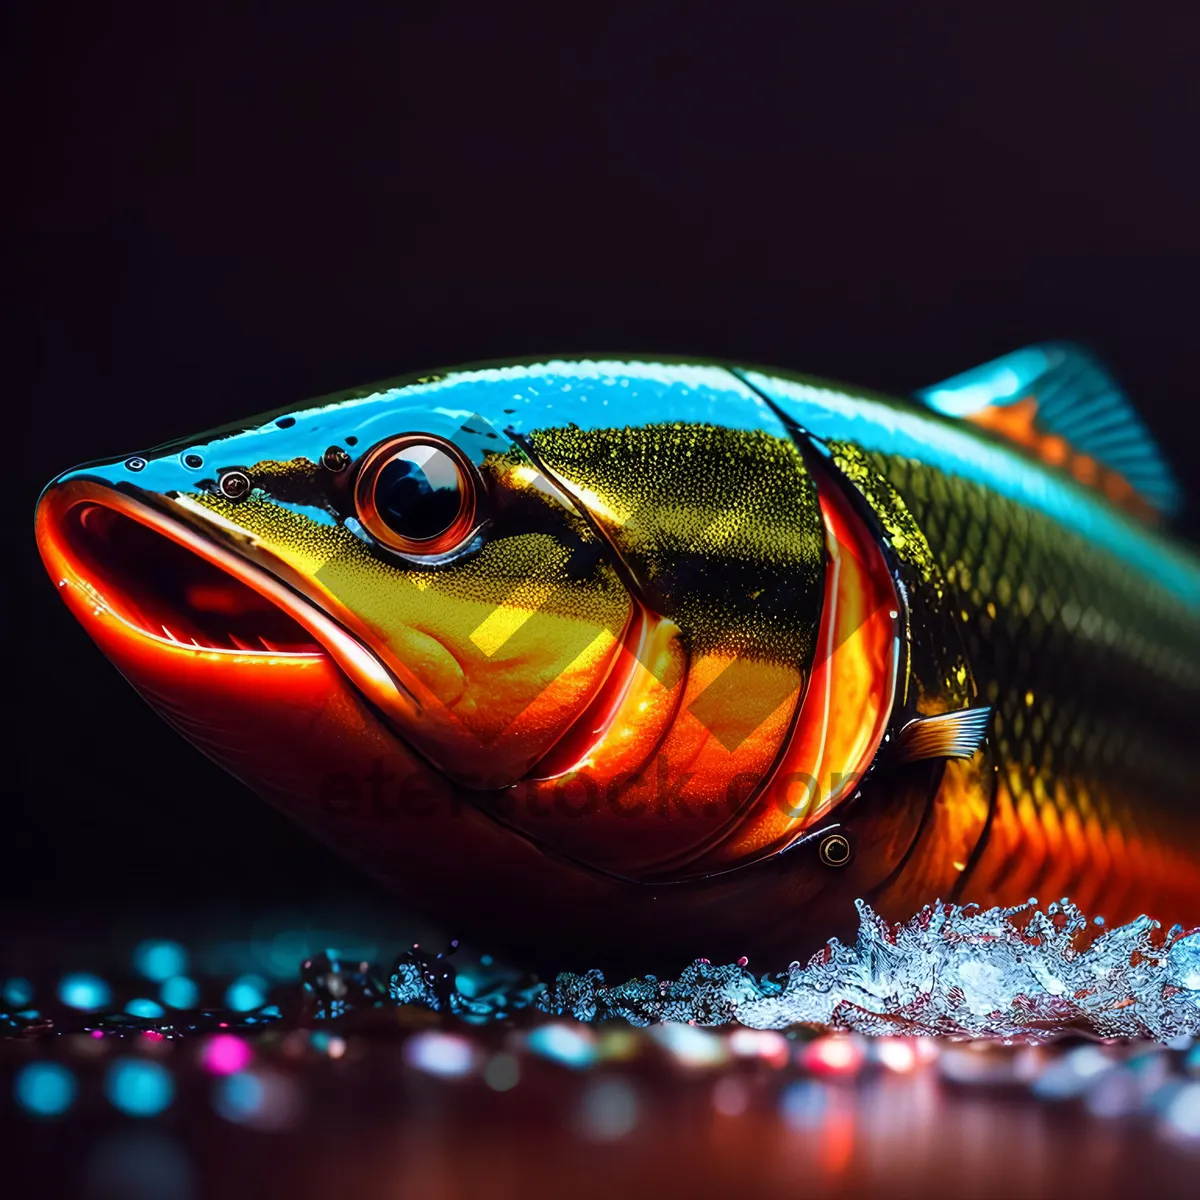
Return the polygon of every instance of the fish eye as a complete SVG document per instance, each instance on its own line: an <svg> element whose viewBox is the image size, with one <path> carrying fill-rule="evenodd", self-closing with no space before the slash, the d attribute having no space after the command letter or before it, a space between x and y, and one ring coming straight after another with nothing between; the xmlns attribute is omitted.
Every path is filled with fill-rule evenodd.
<svg viewBox="0 0 1200 1200"><path fill-rule="evenodd" d="M363 461L355 484L355 504L359 521L371 536L386 547L405 555L430 556L446 554L461 544L475 526L477 488L473 468L457 446L431 435L411 434L388 439L369 450Z"/></svg>

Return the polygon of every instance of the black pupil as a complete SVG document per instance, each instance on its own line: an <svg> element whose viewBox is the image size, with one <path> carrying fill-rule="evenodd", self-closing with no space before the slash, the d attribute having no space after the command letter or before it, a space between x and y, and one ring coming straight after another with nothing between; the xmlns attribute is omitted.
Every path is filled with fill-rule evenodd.
<svg viewBox="0 0 1200 1200"><path fill-rule="evenodd" d="M374 487L375 506L381 519L399 536L416 541L431 539L446 531L455 521L461 507L461 483L457 465L448 454L433 446L414 445L399 451L379 472Z"/></svg>

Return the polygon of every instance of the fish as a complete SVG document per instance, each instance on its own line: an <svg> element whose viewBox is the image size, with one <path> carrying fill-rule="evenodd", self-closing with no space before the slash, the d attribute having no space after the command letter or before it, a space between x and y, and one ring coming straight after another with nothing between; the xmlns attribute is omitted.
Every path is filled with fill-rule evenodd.
<svg viewBox="0 0 1200 1200"><path fill-rule="evenodd" d="M172 727L269 803L455 933L536 961L652 967L687 957L794 955L855 924L855 900L898 922L938 900L1013 905L1060 895L1110 920L1200 921L1200 810L1195 789L1200 702L1200 560L1167 529L1183 502L1179 483L1119 384L1087 349L1055 341L1023 348L902 398L763 366L677 358L538 358L421 373L341 392L144 451L85 464L53 479L36 505L36 540L52 583L99 648Z"/></svg>

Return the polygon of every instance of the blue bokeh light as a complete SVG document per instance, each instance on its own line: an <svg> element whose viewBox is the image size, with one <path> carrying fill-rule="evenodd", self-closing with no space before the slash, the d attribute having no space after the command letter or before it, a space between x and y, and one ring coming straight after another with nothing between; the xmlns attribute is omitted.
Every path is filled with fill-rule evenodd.
<svg viewBox="0 0 1200 1200"><path fill-rule="evenodd" d="M225 994L226 1006L236 1012L248 1012L261 1007L266 1003L266 982L259 976L247 975L234 980L229 986Z"/></svg>
<svg viewBox="0 0 1200 1200"><path fill-rule="evenodd" d="M133 964L138 973L151 981L161 983L172 977L184 974L188 968L188 952L180 943L168 940L151 939L141 942L135 949L133 955Z"/></svg>
<svg viewBox="0 0 1200 1200"><path fill-rule="evenodd" d="M34 989L32 984L29 980L22 977L14 977L6 980L0 992L0 996L6 1006L15 1009L20 1009L29 1005L34 996Z"/></svg>
<svg viewBox="0 0 1200 1200"><path fill-rule="evenodd" d="M33 1115L43 1117L56 1116L66 1111L74 1101L78 1088L74 1074L66 1066L53 1062L33 1062L24 1066L16 1077L14 1087L15 1098L20 1106Z"/></svg>
<svg viewBox="0 0 1200 1200"><path fill-rule="evenodd" d="M124 1010L129 1014L140 1018L155 1019L165 1015L165 1009L158 1002L148 998L136 998L129 1001Z"/></svg>
<svg viewBox="0 0 1200 1200"><path fill-rule="evenodd" d="M114 1107L131 1116L146 1117L157 1115L170 1105L174 1096L174 1083L168 1070L158 1062L124 1057L114 1062L108 1071L105 1080L105 1093Z"/></svg>
<svg viewBox="0 0 1200 1200"><path fill-rule="evenodd" d="M285 1074L269 1069L241 1071L218 1080L214 1087L212 1102L217 1113L228 1121L263 1130L281 1130L293 1125L299 1118L302 1105L302 1096L295 1082Z"/></svg>
<svg viewBox="0 0 1200 1200"><path fill-rule="evenodd" d="M241 1124L253 1121L263 1109L266 1101L266 1088L261 1078L253 1072L243 1071L222 1078L214 1088L213 1105L218 1114L231 1122Z"/></svg>
<svg viewBox="0 0 1200 1200"><path fill-rule="evenodd" d="M180 975L169 978L164 981L160 989L160 999L166 1006L176 1009L190 1009L197 1006L199 999L199 988L193 979Z"/></svg>
<svg viewBox="0 0 1200 1200"><path fill-rule="evenodd" d="M64 976L59 983L58 994L61 1002L69 1007L85 1011L95 1011L108 1005L111 1000L111 990L107 982L94 974L80 972Z"/></svg>
<svg viewBox="0 0 1200 1200"><path fill-rule="evenodd" d="M594 1039L589 1032L561 1023L554 1023L541 1026L529 1033L527 1040L528 1048L534 1053L567 1066L579 1069L589 1067L597 1060L598 1054Z"/></svg>

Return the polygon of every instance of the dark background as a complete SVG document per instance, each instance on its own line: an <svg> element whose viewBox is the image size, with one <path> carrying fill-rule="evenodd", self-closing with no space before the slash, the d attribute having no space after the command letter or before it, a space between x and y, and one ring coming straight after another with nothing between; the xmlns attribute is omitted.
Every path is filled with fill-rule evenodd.
<svg viewBox="0 0 1200 1200"><path fill-rule="evenodd" d="M3 95L9 349L5 352L6 529L16 570L6 574L7 797L0 813L0 929L45 913L100 932L114 916L224 905L241 912L332 896L381 904L379 895L165 728L121 681L56 599L36 557L30 521L39 486L74 462L128 451L320 393L417 368L544 352L618 351L731 356L905 392L1030 341L1062 336L1087 342L1111 362L1188 485L1200 472L1195 385L1200 376L1200 175L1197 171L1199 17L1060 0L1022 21L1010 5L862 5L841 0L782 25L734 4L715 14L681 3L631 15L603 9L391 5L389 17L289 3L249 6L19 3L6 17Z"/></svg>

